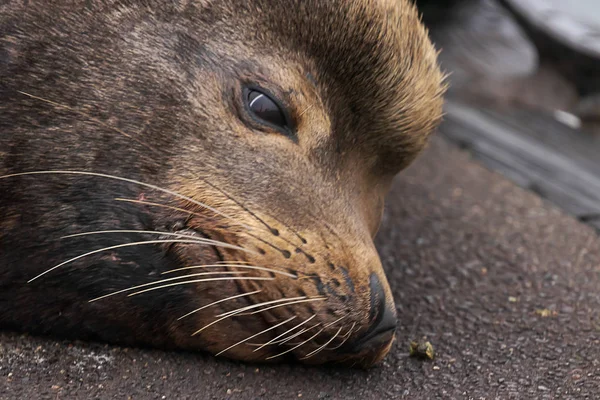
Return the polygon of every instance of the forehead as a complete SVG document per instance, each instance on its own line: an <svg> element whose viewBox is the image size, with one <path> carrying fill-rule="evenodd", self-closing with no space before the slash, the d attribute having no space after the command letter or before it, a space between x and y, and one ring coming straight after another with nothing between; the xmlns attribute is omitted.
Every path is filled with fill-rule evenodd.
<svg viewBox="0 0 600 400"><path fill-rule="evenodd" d="M239 13L245 21L238 21L250 43L258 45L265 49L287 49L290 54L299 54L309 60L315 68L313 79L326 89L330 108L338 113L346 113L344 120L355 127L364 126L373 135L411 133L415 140L422 140L437 124L440 118L443 88L443 76L437 64L437 54L413 4L406 0L356 0L352 1L336 0L257 0L237 5L245 12Z"/></svg>

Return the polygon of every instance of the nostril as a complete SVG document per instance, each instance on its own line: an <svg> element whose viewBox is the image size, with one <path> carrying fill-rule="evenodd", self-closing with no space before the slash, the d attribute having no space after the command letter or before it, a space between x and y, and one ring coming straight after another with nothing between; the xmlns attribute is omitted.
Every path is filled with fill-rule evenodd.
<svg viewBox="0 0 600 400"><path fill-rule="evenodd" d="M370 328L364 334L351 344L353 351L358 351L362 349L379 343L383 344L388 342L393 336L396 326L396 314L394 305L386 302L385 290L377 274L373 273L369 276L370 299L370 307L369 322Z"/></svg>
<svg viewBox="0 0 600 400"><path fill-rule="evenodd" d="M385 310L385 293L382 285L378 277L375 273L371 273L369 278L370 300L370 305L369 324L373 326L378 324L382 318Z"/></svg>

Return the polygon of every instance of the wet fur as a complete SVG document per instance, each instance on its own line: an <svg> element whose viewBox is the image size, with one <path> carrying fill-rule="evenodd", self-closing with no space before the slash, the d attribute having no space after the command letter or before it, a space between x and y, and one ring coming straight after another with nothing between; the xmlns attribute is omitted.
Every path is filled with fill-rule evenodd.
<svg viewBox="0 0 600 400"><path fill-rule="evenodd" d="M357 335L368 330L371 320L368 278L373 272L386 282L372 240L378 226L384 198L393 175L410 163L423 147L441 117L442 76L436 64L436 55L412 5L400 0L328 1L226 1L116 1L74 2L10 1L0 6L0 175L39 170L71 170L100 172L154 184L207 204L232 217L227 219L182 199L122 181L85 176L55 175L23 176L0 179L0 326L9 329L118 343L208 350L214 353L289 316L308 317L316 309L323 324L347 314L344 332L353 320ZM192 264L208 264L224 260L239 260L295 272L299 279L178 286L135 297L118 296L89 304L94 297L161 278L161 272ZM117 229L167 231L193 230L201 235L250 249L253 253L185 244L137 246L99 254L74 262L28 284L28 280L54 265L91 250L122 243L149 240L147 235L129 234L60 238L78 232ZM238 103L242 83L259 84L286 104L298 126L295 139L254 126ZM215 313L300 293L310 296L328 295L327 304L300 305L257 316L225 321L194 337L189 334L213 319ZM264 291L259 295L221 304L206 313L179 322L176 318L209 302L258 288ZM248 360L264 360L269 353L236 348L228 356ZM174 207L169 208L119 201L114 198L146 200ZM364 358L366 365L380 358L387 350ZM335 361L337 356L314 357L315 362ZM386 302L393 302L386 283Z"/></svg>

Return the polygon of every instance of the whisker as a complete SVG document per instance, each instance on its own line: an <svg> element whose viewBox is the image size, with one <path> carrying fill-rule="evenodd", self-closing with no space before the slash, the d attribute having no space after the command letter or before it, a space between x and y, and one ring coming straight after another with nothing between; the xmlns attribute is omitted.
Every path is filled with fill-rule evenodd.
<svg viewBox="0 0 600 400"><path fill-rule="evenodd" d="M201 307L194 310L178 318L177 320L181 320L189 316L202 310L212 306L226 301L231 300L242 297L248 296L259 293L263 290L258 290L251 292L233 296L213 302Z"/></svg>
<svg viewBox="0 0 600 400"><path fill-rule="evenodd" d="M204 282L215 281L222 281L227 280L232 281L249 280L253 281L270 280L274 280L274 278L252 277L229 277L225 278L211 278L187 281L168 284L159 286L128 294L128 297L130 297L142 294L148 292L165 288L170 287L187 284Z"/></svg>
<svg viewBox="0 0 600 400"><path fill-rule="evenodd" d="M150 184L135 180L107 174L91 172L81 171L55 170L47 170L43 171L36 171L16 173L0 176L0 179L4 179L21 176L36 175L49 175L53 174L57 175L61 174L72 175L78 175L99 177L131 183L159 191L190 202L205 209L209 210L218 215L228 219L247 229L251 229L249 226L239 223L232 217L208 205L171 190L163 188Z"/></svg>
<svg viewBox="0 0 600 400"><path fill-rule="evenodd" d="M197 239L195 240L153 240L121 244L107 247L88 252L70 259L59 264L47 270L36 276L28 281L28 284L35 280L60 267L85 257L102 252L120 248L137 246L140 245L156 244L177 243L204 244L211 245L211 243L207 243Z"/></svg>
<svg viewBox="0 0 600 400"><path fill-rule="evenodd" d="M221 321L239 313L252 309L260 307L265 305L278 303L288 301L291 299L277 299L271 301L255 304L237 309L230 312L229 314L217 319L210 323L206 325L192 334L193 337L209 327Z"/></svg>
<svg viewBox="0 0 600 400"><path fill-rule="evenodd" d="M329 351L338 349L344 345L350 337L353 332L356 322L354 322L349 330L345 335L339 336L345 339L338 345L334 347L328 349Z"/></svg>
<svg viewBox="0 0 600 400"><path fill-rule="evenodd" d="M204 182L223 194L227 198L235 203L241 208L253 217L260 223L266 227L270 232L276 236L279 236L279 231L271 226L265 221L239 201L229 194L220 188L210 182L204 178ZM289 230L300 239L303 244L307 241L297 232L293 229L279 220L275 219ZM296 247L296 245L282 237L283 240L292 245Z"/></svg>
<svg viewBox="0 0 600 400"><path fill-rule="evenodd" d="M217 315L215 317L219 317L235 313L238 311L246 311L246 309L250 309L257 308L264 305L268 305L286 302L305 299L309 298L306 296L300 296L302 297L288 298L278 299L265 302L256 304L250 306L246 306L242 308L230 311Z"/></svg>
<svg viewBox="0 0 600 400"><path fill-rule="evenodd" d="M347 315L346 315L344 316L343 316L332 322L325 325L324 328L327 328L339 322L347 317Z"/></svg>
<svg viewBox="0 0 600 400"><path fill-rule="evenodd" d="M356 325L356 322L354 322L349 330L346 334L342 335L342 337L347 338L345 337L349 337L353 331Z"/></svg>
<svg viewBox="0 0 600 400"><path fill-rule="evenodd" d="M200 273L192 274L170 278L139 285L120 290L118 291L89 300L90 303L109 297L119 294L134 290L141 288L159 284L164 283L168 281L172 281L182 279L198 276L217 275L221 274L230 275L238 275L245 274L245 272L206 272Z"/></svg>
<svg viewBox="0 0 600 400"><path fill-rule="evenodd" d="M218 356L233 348L250 340L265 333L275 329L291 321L296 318L298 317L296 316L292 316L292 317L280 323L262 331L234 344L216 354L216 356Z"/></svg>
<svg viewBox="0 0 600 400"><path fill-rule="evenodd" d="M268 229L272 233L277 236L279 236L279 231L271 226L265 221L239 201L229 194L222 189L213 184L204 178L204 182L205 182L216 190L222 193L227 198L232 201L249 214ZM303 244L305 241L301 236L286 225L282 223L285 226L298 236L301 240Z"/></svg>
<svg viewBox="0 0 600 400"><path fill-rule="evenodd" d="M276 337L269 341L261 345L256 349L252 351L254 352L258 351L261 349L271 344L276 344L278 340L286 335L291 332L295 330L303 325L307 323L316 317L316 314L311 317L305 320L292 328Z"/></svg>
<svg viewBox="0 0 600 400"><path fill-rule="evenodd" d="M266 360L269 360L286 354L300 347L309 342L318 336L318 335L322 333L325 328L324 326L323 328L316 333L308 339L305 341L289 349L275 355L266 358Z"/></svg>
<svg viewBox="0 0 600 400"><path fill-rule="evenodd" d="M327 324L320 330L315 334L305 341L283 352L273 356L266 358L266 360L272 359L288 353L298 348L307 343L315 338L322 332L329 327L337 323L347 317L348 316L344 316L332 322ZM321 324L318 324L310 328L307 329L310 330ZM291 337L287 340L290 340L294 337ZM281 342L284 343L286 342Z"/></svg>
<svg viewBox="0 0 600 400"><path fill-rule="evenodd" d="M202 243L213 244L216 246L232 248L243 251L247 251L247 249L224 242L211 239L208 239L192 235L186 234L182 234L170 232L155 231L141 230L106 230L102 231L97 231L85 232L63 236L60 238L62 239L104 234L123 233L151 234L155 235L166 236L180 237L192 239L197 240Z"/></svg>
<svg viewBox="0 0 600 400"><path fill-rule="evenodd" d="M145 187L169 194L192 203L230 220L247 230L252 230L252 227L237 221L232 217L212 207L179 193L150 184L135 180L107 174L91 172L81 171L51 170L46 171L34 171L11 174L0 176L0 179L3 179L20 176L51 174L63 174L91 176L99 177L132 183ZM156 203L145 202L125 199L114 199L116 200L133 202L134 203L147 204L164 207L186 212L192 215L200 215L200 214L174 207L163 205ZM272 247L285 255L285 251L270 243L248 232L248 235ZM206 183L214 187L215 186L208 182ZM286 242L290 243L287 239Z"/></svg>
<svg viewBox="0 0 600 400"><path fill-rule="evenodd" d="M291 254L288 250L283 249L272 243L248 232L247 235L270 247L279 252L286 258L290 258ZM282 240L286 241L287 243L291 243L290 242L282 238ZM292 243L291 244L295 247L297 246Z"/></svg>
<svg viewBox="0 0 600 400"><path fill-rule="evenodd" d="M321 323L319 323L309 328L305 329L299 333L281 342L281 344L285 343L290 340L299 335L306 332L307 331L311 330L316 327L321 325ZM330 323L327 324L322 328L325 329L337 323L343 319L347 317L345 316L342 317Z"/></svg>
<svg viewBox="0 0 600 400"><path fill-rule="evenodd" d="M301 117L303 115L307 112L314 107L314 103L310 105L301 112L298 116L299 117Z"/></svg>
<svg viewBox="0 0 600 400"><path fill-rule="evenodd" d="M313 351L305 356L301 358L302 360L307 359L315 355L321 351L334 340L339 334L342 331L343 327L340 327L334 336L324 344L317 349Z"/></svg>
<svg viewBox="0 0 600 400"><path fill-rule="evenodd" d="M235 260L233 261L217 261L216 264L243 264L247 265L252 263L248 261Z"/></svg>
<svg viewBox="0 0 600 400"><path fill-rule="evenodd" d="M295 304L309 302L326 300L328 298L324 297L320 297L322 298L311 298L303 300L294 301L287 303L282 304L273 306L263 309L248 313L238 314L237 316L253 315L259 313L276 308L287 306Z"/></svg>
<svg viewBox="0 0 600 400"><path fill-rule="evenodd" d="M322 325L321 323L317 323L311 327L302 329L302 330L291 336L287 338L280 341L279 345L282 345L297 337L298 337L307 332Z"/></svg>
<svg viewBox="0 0 600 400"><path fill-rule="evenodd" d="M152 206L159 207L176 211L188 214L197 216L201 216L201 214L192 211L177 207L167 205L158 203L140 200L134 199L118 198L114 198L115 201L132 203Z"/></svg>
<svg viewBox="0 0 600 400"><path fill-rule="evenodd" d="M192 269L209 268L213 268L226 267L248 269L265 271L286 276L294 279L298 279L296 275L285 272L278 270L265 267L256 266L250 265L226 264L209 264L211 265L206 265L190 266L171 270L160 273L162 274L166 274Z"/></svg>
<svg viewBox="0 0 600 400"><path fill-rule="evenodd" d="M307 331L309 331L316 327L321 325L321 323L319 323L309 328L305 329L297 334L288 338L280 343L281 344L283 344L292 339L306 332ZM327 324L322 328L325 329L337 323L343 319L347 317L345 316Z"/></svg>
<svg viewBox="0 0 600 400"><path fill-rule="evenodd" d="M161 152L149 145L130 135L116 127L110 125L101 120L90 115L80 110L74 108L67 105L62 104L34 95L21 91L16 91L19 93L28 97L47 103L60 108L66 109L72 112L85 117L92 121L97 123L126 137L133 140L150 150L156 154L161 154Z"/></svg>
<svg viewBox="0 0 600 400"><path fill-rule="evenodd" d="M134 203L164 208L186 213L190 215L201 216L201 214L191 211L180 208L152 202L130 199L119 198L115 198L116 201L121 201ZM256 239L282 253L282 254L286 252L273 244L247 231L247 235ZM295 248L296 245L284 239L288 244L292 244Z"/></svg>

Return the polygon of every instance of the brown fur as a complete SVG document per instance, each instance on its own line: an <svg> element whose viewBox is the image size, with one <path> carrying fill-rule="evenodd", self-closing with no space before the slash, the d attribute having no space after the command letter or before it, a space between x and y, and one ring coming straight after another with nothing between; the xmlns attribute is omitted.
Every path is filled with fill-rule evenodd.
<svg viewBox="0 0 600 400"><path fill-rule="evenodd" d="M295 315L297 319L250 341L265 342L311 316L320 328L344 318L290 354L301 360L340 331L349 332L348 344L370 330L373 302L368 278L376 275L384 287L386 306L393 310L393 300L372 241L379 224L384 197L394 174L414 160L440 119L443 87L435 52L412 4L404 0L322 0L105 1L89 2L56 1L10 2L0 7L0 175L39 170L94 171L147 182L182 194L218 210L220 215L194 203L130 183L97 177L49 174L0 178L0 324L9 328L122 343L209 350L214 353ZM282 275L273 280L187 284L134 297L119 295L89 304L88 300L123 288L158 280L162 272L184 266L210 264L220 260L245 262L297 274L296 280ZM26 285L30 278L67 259L104 246L150 239L137 235L102 235L60 240L61 236L79 232L116 229L196 232L247 250L180 244L113 250L77 260ZM242 86L249 83L262 86L285 104L295 122L297 140L252 124L240 103ZM225 319L194 336L190 335L223 312L276 299L324 295L328 299L282 307L253 315ZM382 358L390 347L389 341L358 353L323 350L306 362L341 361L368 366ZM243 343L224 354L241 360L263 360L290 347L268 346L259 351ZM180 321L176 318L218 299L261 289L259 294L222 303ZM114 202L119 197L165 204L172 208L129 202ZM254 271L250 276L269 278L267 271Z"/></svg>

